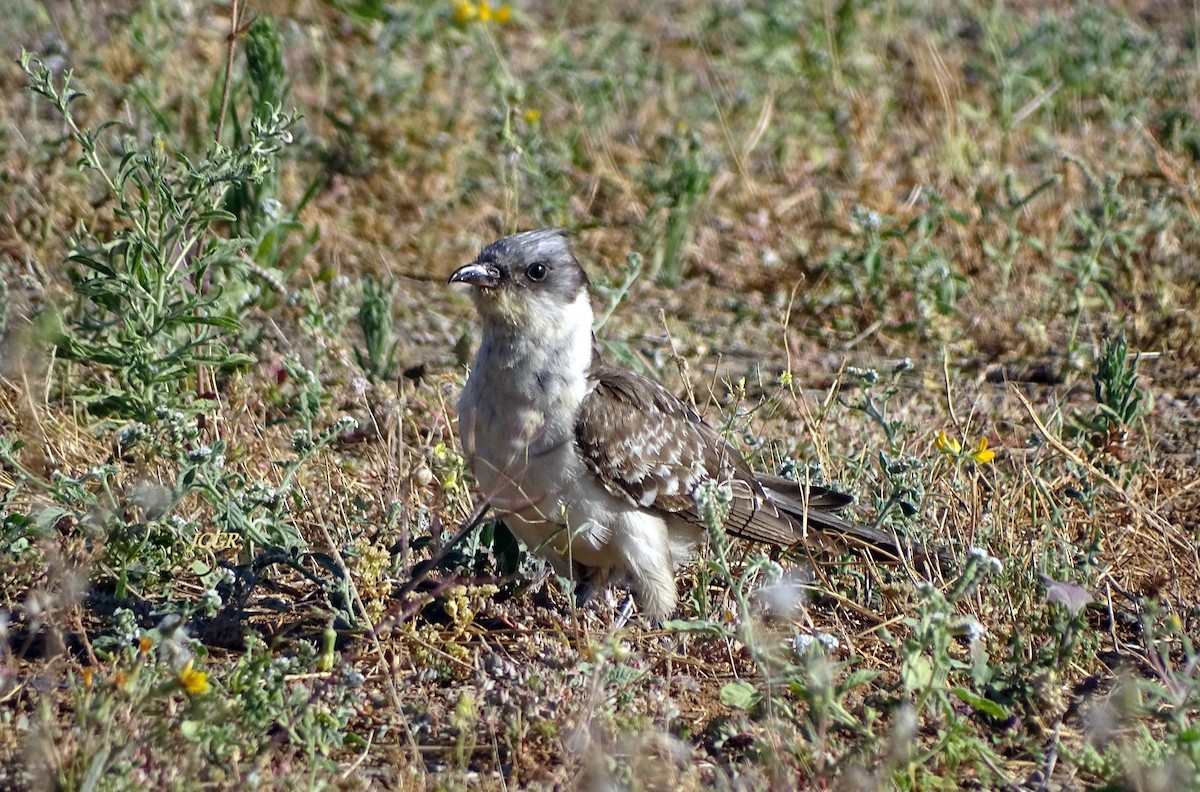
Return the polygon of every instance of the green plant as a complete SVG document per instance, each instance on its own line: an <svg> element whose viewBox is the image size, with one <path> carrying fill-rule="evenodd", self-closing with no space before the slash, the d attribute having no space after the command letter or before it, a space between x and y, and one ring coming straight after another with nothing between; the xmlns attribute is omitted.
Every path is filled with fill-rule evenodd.
<svg viewBox="0 0 1200 792"><path fill-rule="evenodd" d="M644 177L648 191L655 196L650 220L642 231L642 237L649 250L649 273L668 287L677 286L684 278L688 252L694 233L695 215L700 208L716 168L696 132L681 130L680 134L661 137L658 143L661 152L648 158L647 173Z"/></svg>
<svg viewBox="0 0 1200 792"><path fill-rule="evenodd" d="M644 261L641 255L634 251L627 253L621 283L615 286L601 282L594 283L594 288L607 302L607 306L597 314L594 324L594 328L598 333L612 316L614 312L627 297L630 290L642 274L644 267ZM622 357L632 357L628 354Z"/></svg>
<svg viewBox="0 0 1200 792"><path fill-rule="evenodd" d="M901 390L900 379L914 368L911 360L905 358L893 366L881 390L876 390L880 383L880 373L873 369L848 368L847 373L851 381L846 389L857 386L855 392L857 397L852 402L839 394L839 402L851 409L861 412L881 428L884 433L889 449L896 450L904 436L911 433L911 427L904 422L891 418L888 413L888 404Z"/></svg>
<svg viewBox="0 0 1200 792"><path fill-rule="evenodd" d="M888 404L902 391L901 380L913 367L911 360L905 359L893 366L887 379L881 384L880 373L872 369L847 368L849 381L843 391L856 387L853 398L838 394L839 402L853 410L862 413L883 431L887 444L887 450L881 449L877 455L878 468L887 484L884 497L876 499L876 527L894 521L902 524L919 516L926 489L925 464L922 459L904 450L904 443L913 433L913 428L907 421L892 417Z"/></svg>
<svg viewBox="0 0 1200 792"><path fill-rule="evenodd" d="M364 339L363 349L355 348L355 355L359 365L366 373L372 382L386 381L394 377L396 364L395 357L397 344L391 316L391 305L395 282L377 283L372 277L362 279L362 298L357 315L358 323Z"/></svg>
<svg viewBox="0 0 1200 792"><path fill-rule="evenodd" d="M141 148L133 137L118 141L119 154L111 154L103 145L105 133L119 124L110 120L93 129L78 126L70 105L83 95L72 89L70 72L57 85L49 69L34 56L23 51L20 62L33 92L46 98L65 120L70 138L81 148L80 170L95 175L117 218L116 230L101 237L85 228L69 242L76 306L55 325L54 340L61 356L112 375L113 383L100 378L82 385L77 397L92 413L151 422L158 408L194 410L190 387L202 366L212 366L218 373L238 370L254 359L229 347L228 337L239 329L238 312L244 305L231 303L224 292L226 284L251 277L245 262L250 240L222 237L218 233L220 226L237 218L221 207L234 186L260 183L272 170L277 152L290 141L293 118L274 110L252 120L245 144L232 150L216 144L205 158L194 162L181 155L172 156L161 137Z"/></svg>
<svg viewBox="0 0 1200 792"><path fill-rule="evenodd" d="M245 562L259 567L280 561L313 578L303 563L312 557L332 575L330 593L344 577L344 570L322 556L306 554L307 544L288 519L289 505L294 498L293 478L297 470L323 448L354 427L353 419L343 419L316 436L298 429L293 440L295 458L278 463L284 472L277 486L251 478L227 465L225 442L201 445L199 429L183 413L160 410L153 424L131 424L118 435L120 455L144 454L173 471L174 479L168 486L149 483L128 484L129 471L120 463L101 465L76 477L56 472L45 482L24 467L19 459L20 444L0 444L0 462L16 471L21 486L36 489L48 503L34 515L35 524L46 532L63 522L105 537L100 564L114 584L116 598L124 598L131 583L136 583L139 593L163 592L187 565L212 555L213 550L238 548ZM197 496L209 509L203 518L182 506ZM210 533L229 539L216 549L201 536ZM338 610L350 614L348 594L337 600Z"/></svg>
<svg viewBox="0 0 1200 792"><path fill-rule="evenodd" d="M1038 197L1059 183L1057 176L1045 179L1027 192L1020 192L1013 173L1005 173L1003 203L998 206L984 206L985 219L991 219L991 213L995 212L1003 226L1002 242L998 245L986 240L982 241L981 249L986 258L999 262L1001 275L998 292L1007 295L1012 280L1014 264L1020 256L1031 250L1037 252L1043 249L1041 241L1030 236L1022 227L1021 219L1023 214Z"/></svg>
<svg viewBox="0 0 1200 792"><path fill-rule="evenodd" d="M861 240L857 245L839 248L827 259L826 268L848 294L837 296L839 301L848 297L857 300L867 312L864 316L891 315L890 304L897 300L912 301L915 312L908 325L923 331L935 316L956 314L959 301L966 295L969 284L967 278L954 266L952 257L946 254L938 243L938 237L946 223L967 224L967 216L949 207L939 196L931 196L924 211L905 223L860 207L852 212L851 221Z"/></svg>
<svg viewBox="0 0 1200 792"><path fill-rule="evenodd" d="M331 754L347 742L362 742L347 727L357 711L356 700L363 679L352 671L317 673L317 652L303 641L290 656L277 656L257 638L251 638L247 652L219 676L200 669L204 649L174 620L168 619L152 630L131 629L123 647L100 668L90 668L69 679L76 718L66 727L55 718L48 698L40 713L46 749L40 757L51 777L64 788L119 789L134 786L164 787L179 783L180 775L227 783L256 777L256 765L271 756L275 762L294 756L303 761L310 775L318 768L332 769Z"/></svg>
<svg viewBox="0 0 1200 792"><path fill-rule="evenodd" d="M1185 787L1200 783L1200 653L1197 649L1193 634L1186 629L1182 620L1177 614L1165 614L1157 603L1150 600L1142 621L1143 638L1151 671L1151 677L1127 679L1125 684L1132 685L1137 693L1126 699L1132 706L1127 716L1160 724L1165 728L1159 762L1170 769L1174 763L1174 771Z"/></svg>
<svg viewBox="0 0 1200 792"><path fill-rule="evenodd" d="M314 178L300 201L287 210L280 202L277 168L271 167L258 180L240 179L230 187L224 206L234 217L231 227L233 235L248 240L249 260L245 265L275 292L283 292L283 276L294 272L319 240L319 227L315 226L306 232L298 217L322 184L323 177ZM226 111L235 150L252 144L256 125L269 128L280 110L290 100L290 82L285 69L285 46L274 20L264 15L254 20L244 32L246 73L233 87L233 95ZM255 299L260 299L250 280L240 287ZM303 234L303 239L294 250L289 248L289 240L297 233ZM238 100L242 93L246 95L250 110L243 110ZM284 264L284 254L290 254L290 263ZM228 283L227 288L235 288L234 283Z"/></svg>
<svg viewBox="0 0 1200 792"><path fill-rule="evenodd" d="M17 508L13 504L22 493L22 482L17 481L0 496L0 557L5 561L0 567L0 596L15 601L17 593L26 589L44 567L45 560L40 543L50 535L52 527L41 524L31 515ZM0 463L4 463L25 444L14 440L0 433Z"/></svg>
<svg viewBox="0 0 1200 792"><path fill-rule="evenodd" d="M298 355L290 355L281 360L282 380L269 392L270 399L290 418L297 418L307 430L311 430L325 405L330 401L331 397L323 385L317 371L305 365Z"/></svg>
<svg viewBox="0 0 1200 792"><path fill-rule="evenodd" d="M1154 46L1152 35L1123 9L1089 6L1078 6L1071 13L1039 15L1032 25L1022 24L996 10L988 26L997 41L990 52L1000 60L1006 78L1002 84L1014 93L1007 104L1022 107L1042 96L1054 118L1060 120L1115 118L1119 107L1140 116L1141 105L1155 95L1161 82L1157 77L1167 64Z"/></svg>
<svg viewBox="0 0 1200 792"><path fill-rule="evenodd" d="M1075 420L1087 431L1093 433L1106 442L1115 435L1126 433L1136 420L1147 412L1147 394L1139 385L1138 367L1139 355L1130 356L1126 339L1123 335L1115 338L1106 338L1102 340L1096 363L1096 370L1092 377L1096 404L1095 412L1090 416L1075 412Z"/></svg>
<svg viewBox="0 0 1200 792"><path fill-rule="evenodd" d="M902 640L890 638L900 658L900 682L904 697L918 713L927 713L939 726L936 743L912 755L911 762L914 767L936 758L952 771L962 765L969 765L984 773L996 764L998 757L994 750L961 713L956 701L965 704L975 717L1003 721L1009 714L1005 707L981 694L974 685L965 684L983 663L986 667L986 652L981 642L985 635L983 627L975 618L956 614L956 605L972 594L983 581L1001 570L1000 561L977 549L967 552L964 568L945 593L926 583L919 587L920 603L917 614L903 619L908 635ZM961 660L952 648L958 638L965 638L970 645L972 661Z"/></svg>
<svg viewBox="0 0 1200 792"><path fill-rule="evenodd" d="M1083 706L1083 721L1088 729L1084 745L1064 751L1068 761L1117 788L1146 788L1152 783L1188 790L1200 785L1200 653L1178 614L1167 614L1156 600L1141 600L1141 649L1146 673L1122 675L1108 695L1089 698Z"/></svg>

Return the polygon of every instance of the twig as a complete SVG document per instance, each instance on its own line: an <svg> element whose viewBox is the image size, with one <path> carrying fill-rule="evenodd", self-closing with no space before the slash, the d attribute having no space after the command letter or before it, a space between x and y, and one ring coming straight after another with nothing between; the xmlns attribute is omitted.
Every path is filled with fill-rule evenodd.
<svg viewBox="0 0 1200 792"><path fill-rule="evenodd" d="M231 89L233 64L235 56L236 44L239 32L238 23L240 14L239 0L231 0L230 7L230 32L227 38L227 46L224 81L215 134L215 142L220 144L223 134L225 120Z"/></svg>

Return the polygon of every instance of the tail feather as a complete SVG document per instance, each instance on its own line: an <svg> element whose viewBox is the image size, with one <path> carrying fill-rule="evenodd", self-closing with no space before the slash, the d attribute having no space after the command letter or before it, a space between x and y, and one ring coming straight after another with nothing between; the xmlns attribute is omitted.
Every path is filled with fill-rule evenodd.
<svg viewBox="0 0 1200 792"><path fill-rule="evenodd" d="M927 548L922 544L909 541L895 534L852 522L824 510L831 508L843 508L853 499L834 491L815 488L817 494L808 496L806 509L804 500L796 499L793 493L798 492L803 498L805 491L803 486L782 480L791 485L790 492L779 491L772 476L763 480L764 490L771 501L790 518L798 530L805 528L809 534L818 534L837 545L864 548L879 561L895 562L903 558L948 563L953 558L946 550L939 548ZM827 498L839 504L833 507L825 505Z"/></svg>
<svg viewBox="0 0 1200 792"><path fill-rule="evenodd" d="M831 489L817 486L808 486L780 476L756 474L756 478L762 486L776 498L787 499L806 504L810 509L817 509L825 511L838 511L847 507L853 503L853 497Z"/></svg>

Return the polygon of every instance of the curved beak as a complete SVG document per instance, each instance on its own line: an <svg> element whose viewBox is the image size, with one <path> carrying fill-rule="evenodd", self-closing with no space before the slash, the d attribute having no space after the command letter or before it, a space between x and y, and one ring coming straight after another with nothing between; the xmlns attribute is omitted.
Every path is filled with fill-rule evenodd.
<svg viewBox="0 0 1200 792"><path fill-rule="evenodd" d="M449 283L465 283L475 286L489 289L496 288L501 283L501 273L495 265L488 263L473 262L457 269L449 278Z"/></svg>

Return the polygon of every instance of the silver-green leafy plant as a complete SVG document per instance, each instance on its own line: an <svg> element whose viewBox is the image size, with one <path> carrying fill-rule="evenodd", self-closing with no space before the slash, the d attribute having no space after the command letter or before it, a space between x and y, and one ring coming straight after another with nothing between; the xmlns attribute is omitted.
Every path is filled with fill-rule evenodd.
<svg viewBox="0 0 1200 792"><path fill-rule="evenodd" d="M146 144L134 137L114 135L120 124L110 119L93 128L80 127L71 105L85 95L71 88L71 72L57 79L37 56L23 51L19 62L27 76L29 90L49 101L66 123L68 136L81 150L79 169L92 177L113 210L115 229L103 233L83 226L67 241L75 303L45 325L60 355L96 372L75 390L75 397L96 414L151 422L159 408L192 410L197 371L208 366L219 374L249 365L254 359L232 348L231 339L240 328L238 312L243 306L225 297L226 286L252 279L251 239L222 235L236 217L224 207L231 189L262 182L274 170L277 153L290 142L294 118L276 108L252 116L242 144L232 149L214 143L203 159L191 160L157 136Z"/></svg>

